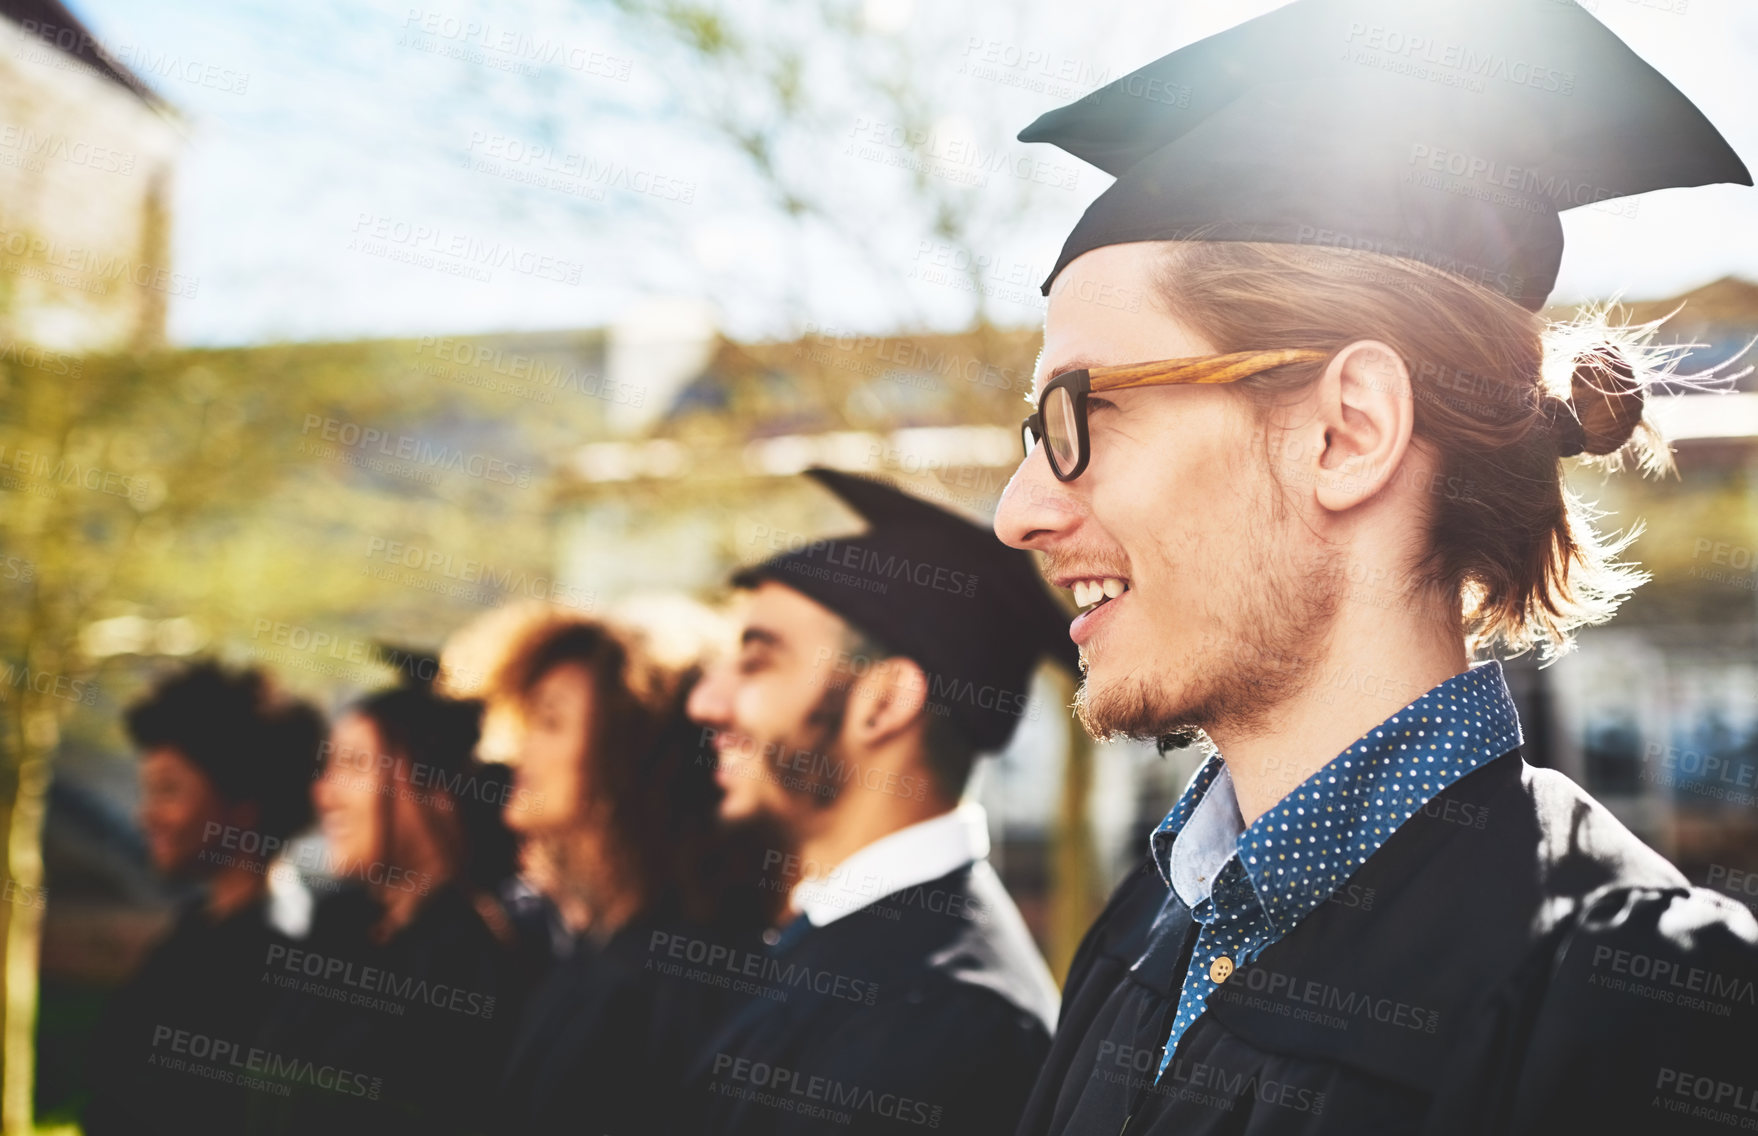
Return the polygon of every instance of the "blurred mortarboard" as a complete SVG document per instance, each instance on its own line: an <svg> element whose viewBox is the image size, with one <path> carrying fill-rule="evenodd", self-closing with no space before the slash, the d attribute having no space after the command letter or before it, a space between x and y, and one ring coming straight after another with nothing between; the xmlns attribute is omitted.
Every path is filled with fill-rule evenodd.
<svg viewBox="0 0 1758 1136"><path fill-rule="evenodd" d="M950 716L980 752L1006 745L1025 709L1027 685L1040 659L1051 659L1074 672L1079 656L1068 634L1069 616L1044 585L1028 553L1004 546L989 529L879 481L823 468L806 471L866 519L866 531L846 537L815 541L738 572L732 582L742 588L772 580L807 596L892 652L913 659L928 675L930 709Z"/></svg>
<svg viewBox="0 0 1758 1136"><path fill-rule="evenodd" d="M400 684L427 689L434 688L441 671L441 660L437 651L376 638L372 643L375 661L398 672Z"/></svg>
<svg viewBox="0 0 1758 1136"><path fill-rule="evenodd" d="M1054 144L1118 178L1078 221L1043 289L1077 256L1101 246L1149 240L1237 240L1350 247L1417 260L1482 284L1536 311L1553 288L1564 245L1559 210L1663 188L1753 181L1737 154L1690 100L1573 0L1299 0L1181 49L1033 122L1019 140Z"/></svg>

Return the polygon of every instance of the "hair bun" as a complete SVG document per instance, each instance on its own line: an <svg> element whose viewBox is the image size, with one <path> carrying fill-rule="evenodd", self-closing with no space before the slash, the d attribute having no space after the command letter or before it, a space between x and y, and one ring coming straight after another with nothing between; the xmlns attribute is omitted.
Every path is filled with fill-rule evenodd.
<svg viewBox="0 0 1758 1136"><path fill-rule="evenodd" d="M1544 394L1541 407L1545 433L1555 447L1559 458L1573 457L1583 452L1586 445L1584 430L1569 402Z"/></svg>
<svg viewBox="0 0 1758 1136"><path fill-rule="evenodd" d="M1577 357L1571 380L1569 404L1551 415L1553 437L1558 441L1560 457L1581 453L1600 455L1615 453L1630 440L1644 413L1646 391L1621 353L1609 345L1590 349Z"/></svg>

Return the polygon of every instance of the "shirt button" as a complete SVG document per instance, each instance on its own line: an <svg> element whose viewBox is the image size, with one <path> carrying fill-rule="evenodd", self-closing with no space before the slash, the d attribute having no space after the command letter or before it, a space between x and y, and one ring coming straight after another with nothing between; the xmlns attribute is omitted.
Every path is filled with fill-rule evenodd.
<svg viewBox="0 0 1758 1136"><path fill-rule="evenodd" d="M1209 975L1212 981L1219 985L1228 979L1235 969L1233 960L1226 956L1219 956L1212 961L1209 970Z"/></svg>

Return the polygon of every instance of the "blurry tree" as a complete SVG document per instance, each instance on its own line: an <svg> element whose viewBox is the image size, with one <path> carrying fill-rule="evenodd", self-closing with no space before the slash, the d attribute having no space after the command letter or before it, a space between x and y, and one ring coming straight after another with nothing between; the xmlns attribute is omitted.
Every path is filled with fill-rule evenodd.
<svg viewBox="0 0 1758 1136"><path fill-rule="evenodd" d="M598 0L621 15L628 37L667 72L690 76L687 83L670 84L666 114L694 124L743 160L778 218L852 245L864 257L873 281L900 296L901 324L922 326L921 282L933 268L933 287L954 287L970 296L969 328L1037 322L1037 287L1049 264L1029 264L1007 249L1046 205L1065 207L1092 188L1093 170L1049 147L1020 145L1013 137L1036 110L1021 110L1021 94L1039 93L1042 109L1085 93L1112 76L1094 63L1098 35L1083 47L1049 28L1041 6L994 10L973 38L971 20L908 0L767 0L754 4L715 0ZM789 276L796 290L810 286L810 265Z"/></svg>

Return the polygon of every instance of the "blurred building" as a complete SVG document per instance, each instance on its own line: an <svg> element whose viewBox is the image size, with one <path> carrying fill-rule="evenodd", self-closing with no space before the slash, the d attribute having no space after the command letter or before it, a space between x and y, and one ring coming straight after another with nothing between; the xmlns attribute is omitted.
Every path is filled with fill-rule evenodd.
<svg viewBox="0 0 1758 1136"><path fill-rule="evenodd" d="M169 241L170 192L181 137L172 111L57 0L0 0L0 187L0 338L64 352L147 347L163 342L168 297L194 295L198 282L172 270Z"/></svg>

